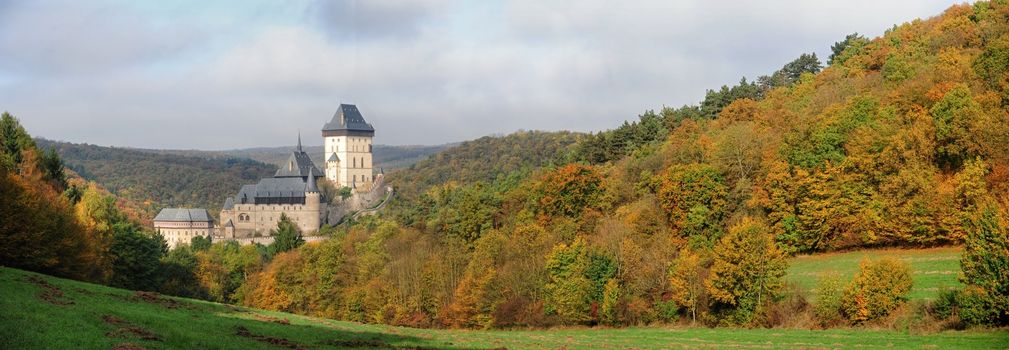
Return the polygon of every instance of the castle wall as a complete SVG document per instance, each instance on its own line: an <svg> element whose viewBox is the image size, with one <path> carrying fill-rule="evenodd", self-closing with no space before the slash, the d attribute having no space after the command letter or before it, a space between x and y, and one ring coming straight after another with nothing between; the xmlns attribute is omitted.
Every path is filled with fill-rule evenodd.
<svg viewBox="0 0 1009 350"><path fill-rule="evenodd" d="M214 235L214 227L208 222L185 222L163 221L154 221L154 229L163 236L170 250L181 244L189 244L194 237L198 236L209 237Z"/></svg>
<svg viewBox="0 0 1009 350"><path fill-rule="evenodd" d="M307 235L318 230L321 226L326 214L326 205L320 202L319 193L307 193L306 204L235 204L232 210L222 210L220 221L225 223L230 219L234 226L234 238L241 238L270 235L271 230L275 230L282 214L286 214L296 226L298 226L302 233Z"/></svg>

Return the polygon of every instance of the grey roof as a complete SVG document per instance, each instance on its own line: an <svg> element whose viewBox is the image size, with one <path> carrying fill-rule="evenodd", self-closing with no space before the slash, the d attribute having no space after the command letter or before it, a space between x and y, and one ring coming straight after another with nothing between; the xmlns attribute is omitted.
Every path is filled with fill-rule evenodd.
<svg viewBox="0 0 1009 350"><path fill-rule="evenodd" d="M222 208L226 210L231 209L234 207L234 198L232 197L227 197L225 202Z"/></svg>
<svg viewBox="0 0 1009 350"><path fill-rule="evenodd" d="M267 178L261 179L259 183L254 185L246 185L242 187L238 194L234 197L233 202L243 204L256 204L267 198L301 198L305 197L305 193L309 191L315 181L313 180L309 183L299 177L284 177L282 178ZM319 192L316 187L315 192Z"/></svg>
<svg viewBox="0 0 1009 350"><path fill-rule="evenodd" d="M307 154L299 148L299 149L292 152L287 162L279 168L274 177L307 177L310 170L314 170L314 174L322 174L316 167Z"/></svg>
<svg viewBox="0 0 1009 350"><path fill-rule="evenodd" d="M154 219L154 221L190 222L211 222L212 220L206 209L198 208L163 208Z"/></svg>
<svg viewBox="0 0 1009 350"><path fill-rule="evenodd" d="M310 169L306 187L305 191L308 192L319 192L319 190L317 186L313 170Z"/></svg>
<svg viewBox="0 0 1009 350"><path fill-rule="evenodd" d="M234 227L233 221L230 218L224 225L224 227Z"/></svg>
<svg viewBox="0 0 1009 350"><path fill-rule="evenodd" d="M374 128L368 123L365 120L355 105L349 104L341 104L330 122L326 123L323 128L323 131L349 130L354 131L367 131L374 132Z"/></svg>
<svg viewBox="0 0 1009 350"><path fill-rule="evenodd" d="M328 159L327 158L327 162L337 162L339 161L339 157L335 154L337 153L332 153Z"/></svg>

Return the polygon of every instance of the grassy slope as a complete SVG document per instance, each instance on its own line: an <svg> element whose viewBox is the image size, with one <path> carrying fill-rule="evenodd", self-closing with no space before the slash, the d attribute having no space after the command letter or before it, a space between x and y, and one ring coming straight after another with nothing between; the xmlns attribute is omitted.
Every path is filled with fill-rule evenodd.
<svg viewBox="0 0 1009 350"><path fill-rule="evenodd" d="M834 253L800 256L791 260L787 279L799 285L802 289L806 290L811 298L815 297L814 291L820 277L829 272L834 272L840 275L846 281L851 279L857 271L860 263L864 258L877 259L884 257L892 257L907 262L912 270L914 285L909 297L913 299L932 299L944 288L962 287L958 280L959 264L961 249L954 247L909 250L905 249L864 250L841 253Z"/></svg>
<svg viewBox="0 0 1009 350"><path fill-rule="evenodd" d="M304 348L317 349L344 348L387 348L415 346L454 349L474 349L504 347L511 349L602 348L625 348L646 349L680 347L784 348L1009 348L1009 335L1003 332L948 332L926 335L912 335L889 331L845 330L816 331L775 329L641 328L613 329L563 329L547 331L485 331L427 330L334 321L184 299L164 299L159 303L144 301L133 292L45 276L8 268L0 269L0 349L46 349L69 348L108 349L127 342L151 349L185 348L196 349L275 349L281 347L237 334L240 326L253 334L289 340ZM38 282L32 282L33 276L58 289L64 295L49 298L58 302L73 301L72 305L56 305L43 299L46 288ZM160 340L143 340L133 335L115 335L123 327L131 327L152 333ZM109 324L107 314L129 324ZM275 323L278 319L288 320L290 324ZM178 305L174 308L166 307L173 301Z"/></svg>

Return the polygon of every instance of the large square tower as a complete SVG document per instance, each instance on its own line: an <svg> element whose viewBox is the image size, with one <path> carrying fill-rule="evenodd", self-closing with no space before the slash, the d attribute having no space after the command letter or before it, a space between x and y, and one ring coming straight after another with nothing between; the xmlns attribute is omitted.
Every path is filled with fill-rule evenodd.
<svg viewBox="0 0 1009 350"><path fill-rule="evenodd" d="M330 122L326 123L322 130L324 142L325 177L340 187L344 187L370 189L374 178L372 167L372 143L375 132L373 126L366 122L355 105L341 104Z"/></svg>

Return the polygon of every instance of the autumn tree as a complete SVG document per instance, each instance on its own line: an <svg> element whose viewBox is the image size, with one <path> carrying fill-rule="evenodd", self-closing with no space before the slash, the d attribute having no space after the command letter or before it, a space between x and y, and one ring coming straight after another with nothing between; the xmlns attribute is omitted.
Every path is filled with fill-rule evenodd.
<svg viewBox="0 0 1009 350"><path fill-rule="evenodd" d="M570 164L543 175L542 179L533 194L534 207L536 211L545 217L561 216L572 218L578 218L584 210L600 206L603 192L601 188L602 178L596 167L578 164Z"/></svg>
<svg viewBox="0 0 1009 350"><path fill-rule="evenodd" d="M876 261L864 260L860 263L860 269L850 284L845 288L841 301L841 309L843 313L852 323L859 324L886 316L906 301L913 284L910 269L907 263L891 258L883 258Z"/></svg>
<svg viewBox="0 0 1009 350"><path fill-rule="evenodd" d="M545 311L549 314L557 314L564 322L576 324L588 322L592 319L591 310L592 294L594 289L593 281L586 277L586 272L590 264L588 248L584 239L580 237L569 245L562 243L556 246L546 258L546 268L550 278L544 288L546 294Z"/></svg>
<svg viewBox="0 0 1009 350"><path fill-rule="evenodd" d="M715 247L709 278L705 282L706 289L715 305L716 309L723 309L727 314L726 322L744 324L753 321L760 309L777 295L784 283L783 279L787 269L787 261L782 251L776 246L768 228L763 224L748 218L731 228Z"/></svg>
<svg viewBox="0 0 1009 350"><path fill-rule="evenodd" d="M677 258L673 262L669 272L669 278L672 301L689 313L692 321L696 322L698 308L704 300L706 293L704 281L707 270L704 265L700 255L688 249L682 249Z"/></svg>
<svg viewBox="0 0 1009 350"><path fill-rule="evenodd" d="M702 164L693 164L689 165L677 165L669 168L659 179L656 190L656 195L662 208L667 212L670 224L676 230L684 237L695 237L704 242L711 242L719 237L727 204L726 198L728 190L722 179L722 175L713 166Z"/></svg>

